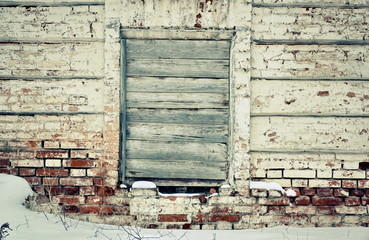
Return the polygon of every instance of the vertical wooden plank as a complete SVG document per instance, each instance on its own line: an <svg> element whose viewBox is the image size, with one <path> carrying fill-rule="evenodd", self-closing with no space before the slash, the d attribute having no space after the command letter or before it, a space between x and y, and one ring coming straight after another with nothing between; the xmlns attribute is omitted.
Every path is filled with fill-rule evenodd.
<svg viewBox="0 0 369 240"><path fill-rule="evenodd" d="M124 182L126 177L126 122L126 69L127 65L126 60L126 40L122 38L121 43L121 84L120 93L121 91L120 98L120 167L121 181Z"/></svg>

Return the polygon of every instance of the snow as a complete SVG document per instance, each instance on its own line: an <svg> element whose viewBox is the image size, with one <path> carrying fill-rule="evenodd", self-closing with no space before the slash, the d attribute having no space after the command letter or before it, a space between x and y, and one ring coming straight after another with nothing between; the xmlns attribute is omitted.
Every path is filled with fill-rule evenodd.
<svg viewBox="0 0 369 240"><path fill-rule="evenodd" d="M228 184L225 184L223 185L219 188L226 189L226 188L230 188L232 187Z"/></svg>
<svg viewBox="0 0 369 240"><path fill-rule="evenodd" d="M137 181L132 184L132 189L136 189L149 188L147 189L157 188L156 184L152 182L146 181Z"/></svg>
<svg viewBox="0 0 369 240"><path fill-rule="evenodd" d="M121 184L120 183L119 188L124 189L128 188L127 187L125 184Z"/></svg>
<svg viewBox="0 0 369 240"><path fill-rule="evenodd" d="M281 185L275 182L264 182L250 181L250 189L261 189L272 190L276 190L280 191L284 194L285 194L290 197L292 197L296 196L296 192L292 189L288 189L287 191L284 190Z"/></svg>
<svg viewBox="0 0 369 240"><path fill-rule="evenodd" d="M203 194L195 193L176 193L170 194L160 193L159 191L159 195L163 197L194 197L202 195Z"/></svg>
<svg viewBox="0 0 369 240"><path fill-rule="evenodd" d="M302 228L284 227L284 226L254 230L166 230L142 229L133 227L121 227L109 225L97 224L89 223L67 218L61 215L54 215L43 213L34 212L25 208L22 204L27 196L33 194L27 182L23 178L0 174L0 225L8 221L13 231L9 231L9 235L5 240L47 240L51 239L56 240L79 240L83 239L102 240L123 240L134 239L133 236L128 236L127 231L134 235L136 231L141 238L135 239L182 240L248 240L338 240L369 240L369 228Z"/></svg>

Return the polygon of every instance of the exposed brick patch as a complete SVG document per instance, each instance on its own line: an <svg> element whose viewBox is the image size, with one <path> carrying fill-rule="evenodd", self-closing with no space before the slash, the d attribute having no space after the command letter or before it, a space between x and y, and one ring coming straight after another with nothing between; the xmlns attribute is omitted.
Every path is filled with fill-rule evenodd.
<svg viewBox="0 0 369 240"><path fill-rule="evenodd" d="M20 168L19 171L19 175L22 176L31 176L35 175L36 170L33 168Z"/></svg>
<svg viewBox="0 0 369 240"><path fill-rule="evenodd" d="M10 162L9 159L0 159L0 167L5 167L9 166Z"/></svg>
<svg viewBox="0 0 369 240"><path fill-rule="evenodd" d="M268 213L279 215L281 215L285 214L286 210L286 207L284 206L268 206Z"/></svg>
<svg viewBox="0 0 369 240"><path fill-rule="evenodd" d="M64 177L69 175L69 171L65 169L37 169L36 171L36 175L39 176L64 176Z"/></svg>
<svg viewBox="0 0 369 240"><path fill-rule="evenodd" d="M75 159L73 160L64 160L63 162L63 166L66 167L80 168L84 168L97 167L97 162L93 160L85 160Z"/></svg>
<svg viewBox="0 0 369 240"><path fill-rule="evenodd" d="M317 189L317 196L324 197L328 197L333 196L333 189Z"/></svg>
<svg viewBox="0 0 369 240"><path fill-rule="evenodd" d="M100 208L99 206L83 205L81 206L80 207L80 213L87 214L96 214L100 213Z"/></svg>
<svg viewBox="0 0 369 240"><path fill-rule="evenodd" d="M209 221L212 222L224 221L227 222L238 222L240 220L240 216L239 215L229 214L231 215L226 215L214 214L216 215L211 215Z"/></svg>
<svg viewBox="0 0 369 240"><path fill-rule="evenodd" d="M259 199L259 204L264 205L274 205L278 206L289 205L290 203L290 202L289 198L282 198L268 199L263 198Z"/></svg>
<svg viewBox="0 0 369 240"><path fill-rule="evenodd" d="M158 217L158 221L161 222L187 222L187 214L159 214Z"/></svg>
<svg viewBox="0 0 369 240"><path fill-rule="evenodd" d="M297 197L295 200L295 204L298 205L309 205L310 203L310 197L306 196L300 196L302 197Z"/></svg>
<svg viewBox="0 0 369 240"><path fill-rule="evenodd" d="M312 197L312 204L315 205L321 206L323 205L330 206L334 206L342 204L342 202L343 202L341 198L331 197L319 197L316 196Z"/></svg>
<svg viewBox="0 0 369 240"><path fill-rule="evenodd" d="M68 158L68 151L53 151L49 150L51 151L37 151L36 158Z"/></svg>
<svg viewBox="0 0 369 240"><path fill-rule="evenodd" d="M98 187L97 190L97 195L102 196L112 196L114 193L114 189L110 187Z"/></svg>
<svg viewBox="0 0 369 240"><path fill-rule="evenodd" d="M310 196L315 196L316 192L316 190L314 189L309 188L305 188L301 191L301 195Z"/></svg>
<svg viewBox="0 0 369 240"><path fill-rule="evenodd" d="M317 211L317 214L326 215L330 215L334 214L335 211L333 206L318 206L316 207Z"/></svg>
<svg viewBox="0 0 369 240"><path fill-rule="evenodd" d="M342 197L346 197L349 196L349 190L347 189L334 189L334 196Z"/></svg>
<svg viewBox="0 0 369 240"><path fill-rule="evenodd" d="M364 190L360 189L350 189L350 196L354 196L361 197L365 196L365 194Z"/></svg>
<svg viewBox="0 0 369 240"><path fill-rule="evenodd" d="M86 178L61 178L60 181L60 185L64 186L68 185L75 186L88 186L93 184L93 183L92 179Z"/></svg>
<svg viewBox="0 0 369 240"><path fill-rule="evenodd" d="M349 198L345 198L345 205L350 206L357 206L361 205L361 202L359 197L347 197Z"/></svg>
<svg viewBox="0 0 369 240"><path fill-rule="evenodd" d="M68 187L63 187L63 191L62 189L63 194L68 195L78 195L79 193L79 187L78 187L66 186Z"/></svg>
<svg viewBox="0 0 369 240"><path fill-rule="evenodd" d="M357 188L357 181L355 180L342 180L342 187L345 188Z"/></svg>

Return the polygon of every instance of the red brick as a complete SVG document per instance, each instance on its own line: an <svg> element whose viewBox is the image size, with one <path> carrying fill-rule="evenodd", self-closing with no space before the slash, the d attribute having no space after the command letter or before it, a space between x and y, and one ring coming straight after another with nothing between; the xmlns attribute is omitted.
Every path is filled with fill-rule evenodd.
<svg viewBox="0 0 369 240"><path fill-rule="evenodd" d="M187 222L187 214L159 214L158 217L158 222Z"/></svg>
<svg viewBox="0 0 369 240"><path fill-rule="evenodd" d="M68 185L75 186L89 186L93 184L93 183L92 179L88 178L61 178L60 181L60 185L64 186Z"/></svg>
<svg viewBox="0 0 369 240"><path fill-rule="evenodd" d="M51 185L59 185L59 178L55 177L44 177L43 180L43 184L46 185L50 186Z"/></svg>
<svg viewBox="0 0 369 240"><path fill-rule="evenodd" d="M365 194L364 190L358 189L350 189L350 196L352 196L363 197Z"/></svg>
<svg viewBox="0 0 369 240"><path fill-rule="evenodd" d="M184 224L182 227L182 229L191 229L191 224Z"/></svg>
<svg viewBox="0 0 369 240"><path fill-rule="evenodd" d="M334 207L330 206L318 206L316 207L317 209L317 214L326 215L333 215L335 211L334 212Z"/></svg>
<svg viewBox="0 0 369 240"><path fill-rule="evenodd" d="M365 192L366 196L369 196L369 189L366 189Z"/></svg>
<svg viewBox="0 0 369 240"><path fill-rule="evenodd" d="M369 198L365 197L363 197L362 199L361 197L362 203L362 205L369 205Z"/></svg>
<svg viewBox="0 0 369 240"><path fill-rule="evenodd" d="M333 189L317 189L317 196L324 197L328 197L333 196Z"/></svg>
<svg viewBox="0 0 369 240"><path fill-rule="evenodd" d="M10 169L0 168L0 173L7 174L12 174L10 172L12 171Z"/></svg>
<svg viewBox="0 0 369 240"><path fill-rule="evenodd" d="M314 189L304 188L303 190L302 188L301 195L310 196L315 196L316 192L316 190Z"/></svg>
<svg viewBox="0 0 369 240"><path fill-rule="evenodd" d="M22 176L34 176L35 174L35 169L31 168L20 168L19 171L19 175Z"/></svg>
<svg viewBox="0 0 369 240"><path fill-rule="evenodd" d="M357 188L357 181L355 180L342 180L342 187L345 188Z"/></svg>
<svg viewBox="0 0 369 240"><path fill-rule="evenodd" d="M365 188L369 188L369 180L359 180L358 183L358 188L362 188L361 189Z"/></svg>
<svg viewBox="0 0 369 240"><path fill-rule="evenodd" d="M80 194L83 195L95 195L96 190L97 189L93 186L89 187L81 187L80 190Z"/></svg>
<svg viewBox="0 0 369 240"><path fill-rule="evenodd" d="M87 196L86 201L87 204L102 204L103 202L103 198L100 196Z"/></svg>
<svg viewBox="0 0 369 240"><path fill-rule="evenodd" d="M66 205L64 206L63 207L63 212L68 213L77 213L79 212L79 208L78 206L70 205Z"/></svg>
<svg viewBox="0 0 369 240"><path fill-rule="evenodd" d="M334 189L334 196L342 197L346 197L349 196L349 190L347 189Z"/></svg>
<svg viewBox="0 0 369 240"><path fill-rule="evenodd" d="M227 222L238 222L240 220L240 216L238 215L232 215L234 214L228 215L224 215L217 214L215 215L211 215L210 218L210 222L226 221Z"/></svg>
<svg viewBox="0 0 369 240"><path fill-rule="evenodd" d="M295 200L295 205L309 205L310 203L310 197L306 196L300 196L302 197L297 197Z"/></svg>
<svg viewBox="0 0 369 240"><path fill-rule="evenodd" d="M9 159L0 159L0 167L8 167L10 162Z"/></svg>
<svg viewBox="0 0 369 240"><path fill-rule="evenodd" d="M74 196L56 196L58 200L59 203L74 204L78 204L82 203L81 198L82 197Z"/></svg>
<svg viewBox="0 0 369 240"><path fill-rule="evenodd" d="M110 187L98 187L97 190L97 195L102 196L110 196L114 195L114 189Z"/></svg>
<svg viewBox="0 0 369 240"><path fill-rule="evenodd" d="M37 169L36 171L36 175L39 176L67 176L69 175L69 171L65 169Z"/></svg>
<svg viewBox="0 0 369 240"><path fill-rule="evenodd" d="M66 186L68 187L63 187L63 194L68 195L78 195L79 193L79 187L78 187Z"/></svg>
<svg viewBox="0 0 369 240"><path fill-rule="evenodd" d="M268 205L285 206L290 205L290 199L288 198L280 198L270 199L260 198L259 200L259 204L262 205Z"/></svg>
<svg viewBox="0 0 369 240"><path fill-rule="evenodd" d="M114 211L112 206L110 206L104 205L106 206L101 206L100 208L100 212L98 213L103 214L110 215L114 213L118 213Z"/></svg>
<svg viewBox="0 0 369 240"><path fill-rule="evenodd" d="M167 225L166 228L169 229L181 229L181 225L177 225L171 224L169 225Z"/></svg>
<svg viewBox="0 0 369 240"><path fill-rule="evenodd" d="M99 186L103 185L103 179L101 178L93 178L93 185Z"/></svg>
<svg viewBox="0 0 369 240"><path fill-rule="evenodd" d="M345 205L350 206L357 206L361 205L361 202L359 197L349 197L345 198Z"/></svg>
<svg viewBox="0 0 369 240"><path fill-rule="evenodd" d="M204 221L205 216L201 214L199 214L192 217L192 222L197 223L203 223Z"/></svg>
<svg viewBox="0 0 369 240"><path fill-rule="evenodd" d="M100 206L99 206L84 205L80 206L80 213L87 214L96 214L100 213Z"/></svg>
<svg viewBox="0 0 369 240"><path fill-rule="evenodd" d="M86 168L95 167L97 166L97 162L92 160L87 160L76 159L72 160L64 160L63 162L63 166L65 167L82 168Z"/></svg>
<svg viewBox="0 0 369 240"><path fill-rule="evenodd" d="M279 215L284 215L286 211L286 207L284 206L268 206L268 213Z"/></svg>
<svg viewBox="0 0 369 240"><path fill-rule="evenodd" d="M312 197L312 203L313 205L324 206L334 206L341 205L343 201L342 200L341 198L329 197L319 197L316 196Z"/></svg>
<svg viewBox="0 0 369 240"><path fill-rule="evenodd" d="M40 185L41 183L41 178L37 177L24 177L25 181L26 179L27 181L30 185Z"/></svg>
<svg viewBox="0 0 369 240"><path fill-rule="evenodd" d="M38 151L36 155L36 158L68 158L68 151Z"/></svg>
<svg viewBox="0 0 369 240"><path fill-rule="evenodd" d="M60 195L61 193L61 188L59 187L45 187L44 186L46 195L57 196L55 195Z"/></svg>

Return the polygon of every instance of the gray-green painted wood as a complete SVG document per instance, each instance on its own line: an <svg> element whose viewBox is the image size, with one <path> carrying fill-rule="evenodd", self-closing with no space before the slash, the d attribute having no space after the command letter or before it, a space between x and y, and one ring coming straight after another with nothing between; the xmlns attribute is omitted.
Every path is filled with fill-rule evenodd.
<svg viewBox="0 0 369 240"><path fill-rule="evenodd" d="M227 94L198 93L155 93L127 92L127 107L132 108L228 108L229 101Z"/></svg>
<svg viewBox="0 0 369 240"><path fill-rule="evenodd" d="M227 125L229 120L228 109L146 109L128 108L127 111L127 122L155 123L178 124L186 123L187 124L197 124L216 125L223 124Z"/></svg>
<svg viewBox="0 0 369 240"><path fill-rule="evenodd" d="M195 78L193 77L216 78L228 78L229 64L229 60L214 60L192 59L127 59L127 76L146 76L181 77L188 77Z"/></svg>
<svg viewBox="0 0 369 240"><path fill-rule="evenodd" d="M210 161L226 161L227 157L227 145L223 143L209 143L187 142L186 143L180 142L170 142L150 141L126 140L127 152L127 159L170 159L187 160ZM169 171L171 169L166 169Z"/></svg>
<svg viewBox="0 0 369 240"><path fill-rule="evenodd" d="M184 124L180 125L164 124L142 123L131 123L127 125L127 139L132 140L139 140L162 141L168 141L201 142L211 142L216 143L218 142L227 143L228 137L228 127L224 125L196 125Z"/></svg>
<svg viewBox="0 0 369 240"><path fill-rule="evenodd" d="M178 78L156 77L129 77L126 84L128 92L167 92L196 93L223 93L223 94L228 92L228 79L224 78L225 79L193 78Z"/></svg>
<svg viewBox="0 0 369 240"><path fill-rule="evenodd" d="M175 59L181 58L190 59L222 59L229 60L230 42L228 41L199 41L177 40L127 40L127 59L156 59L160 58Z"/></svg>
<svg viewBox="0 0 369 240"><path fill-rule="evenodd" d="M215 162L213 161L209 162L188 160L146 159L128 159L127 162L128 171L127 172L127 177L146 178L177 179L175 178L184 179L206 179L221 180L226 178L226 162ZM171 171L163 171L166 169Z"/></svg>

